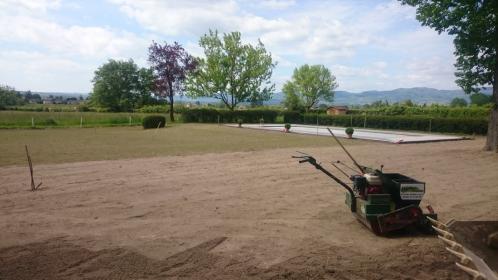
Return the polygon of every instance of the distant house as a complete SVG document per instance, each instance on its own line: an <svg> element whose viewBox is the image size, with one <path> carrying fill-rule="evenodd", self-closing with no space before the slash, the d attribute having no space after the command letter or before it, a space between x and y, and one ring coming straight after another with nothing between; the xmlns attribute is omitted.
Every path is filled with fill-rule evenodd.
<svg viewBox="0 0 498 280"><path fill-rule="evenodd" d="M46 98L44 99L43 99L42 103L45 104L54 104L54 100L51 98Z"/></svg>
<svg viewBox="0 0 498 280"><path fill-rule="evenodd" d="M332 106L328 108L327 109L327 115L343 115L347 114L348 110L348 107L346 106Z"/></svg>

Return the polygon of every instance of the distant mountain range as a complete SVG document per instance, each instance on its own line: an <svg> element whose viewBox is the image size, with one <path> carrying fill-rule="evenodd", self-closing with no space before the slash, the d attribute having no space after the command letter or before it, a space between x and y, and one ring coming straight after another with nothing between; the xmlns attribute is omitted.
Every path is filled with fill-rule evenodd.
<svg viewBox="0 0 498 280"><path fill-rule="evenodd" d="M417 87L413 88L400 88L392 90L380 91L366 91L357 93L345 91L336 91L334 97L333 104L344 105L360 105L369 104L379 100L391 103L400 102L407 100L420 104L431 104L435 103L444 104L449 104L453 98L458 97L469 101L469 96L461 90L440 90L432 88L422 87ZM198 101L201 103L219 103L220 100L213 98L204 98L192 99L185 96L181 97L177 97L175 101L184 102L194 102ZM40 94L43 98L50 95L56 96L75 97L82 96L86 97L88 94L74 93L48 92L32 92ZM278 92L273 95L273 98L265 103L267 105L277 105L282 103L284 99L284 93ZM480 92L490 95L492 94L492 88L486 88Z"/></svg>
<svg viewBox="0 0 498 280"><path fill-rule="evenodd" d="M470 101L469 96L462 91L464 90L440 90L432 88L422 87L417 87L415 88L401 88L385 91L366 91L358 93L354 93L345 91L337 91L334 99L334 103L348 105L358 105L369 104L379 100L386 101L390 103L401 102L406 100L410 100L415 103L422 104L431 104L435 103L444 104L448 104L456 97L465 99L465 100ZM491 95L492 90L488 88L481 92Z"/></svg>
<svg viewBox="0 0 498 280"><path fill-rule="evenodd" d="M432 88L420 87L414 88L400 88L392 90L380 91L366 91L357 93L345 91L336 91L333 101L333 104L342 105L359 105L370 104L376 101L386 101L390 103L401 102L408 100L420 104L432 104L436 103L441 104L448 104L456 97L470 101L469 96L461 90L440 90ZM271 104L280 104L284 99L284 93L276 93L273 98L267 103ZM492 90L488 88L480 92L490 95L492 94Z"/></svg>

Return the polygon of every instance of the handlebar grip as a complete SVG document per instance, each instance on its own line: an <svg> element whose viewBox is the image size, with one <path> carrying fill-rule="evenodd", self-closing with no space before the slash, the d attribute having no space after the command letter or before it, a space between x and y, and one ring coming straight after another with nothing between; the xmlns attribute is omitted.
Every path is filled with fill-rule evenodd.
<svg viewBox="0 0 498 280"><path fill-rule="evenodd" d="M303 163L308 161L310 160L306 159L304 160L300 160L299 163Z"/></svg>

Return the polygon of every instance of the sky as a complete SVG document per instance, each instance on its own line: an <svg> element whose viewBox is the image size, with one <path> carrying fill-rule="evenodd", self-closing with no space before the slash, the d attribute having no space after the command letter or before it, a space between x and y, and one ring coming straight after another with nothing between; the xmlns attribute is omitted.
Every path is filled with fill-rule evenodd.
<svg viewBox="0 0 498 280"><path fill-rule="evenodd" d="M19 90L55 92L89 93L92 89L92 80L95 70L109 59L132 59L140 66L147 67L148 47L153 40L160 43L177 41L194 56L203 56L203 49L198 46L199 38L211 29L223 32L241 31L243 42L254 44L259 38L277 63L272 78L278 92L285 82L291 78L294 69L304 64L324 64L336 77L339 85L338 90L357 92L368 90L385 90L414 87L431 87L439 89L456 89L454 73L455 58L452 37L421 26L415 17L415 9L390 0L337 0L323 1L267 0L256 1L246 0L80 0L0 0L0 84L12 86Z"/></svg>

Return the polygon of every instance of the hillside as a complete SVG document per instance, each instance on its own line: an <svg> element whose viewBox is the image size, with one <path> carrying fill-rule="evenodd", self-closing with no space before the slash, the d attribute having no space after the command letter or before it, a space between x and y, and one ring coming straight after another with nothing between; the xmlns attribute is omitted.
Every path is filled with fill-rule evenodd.
<svg viewBox="0 0 498 280"><path fill-rule="evenodd" d="M336 91L333 103L335 104L350 105L358 105L369 104L379 100L386 101L390 103L401 102L409 99L415 103L424 104L422 103L430 104L434 103L449 104L454 97L463 98L469 101L469 96L465 94L462 90L440 90L432 88L422 87L417 87L413 88L400 88L392 90L380 91L375 90L360 92ZM181 97L177 97L176 101L183 102L194 102L198 101L203 104L208 103L214 104L220 102L220 100L213 98L204 98L194 99L185 96ZM50 95L59 96L87 96L87 94L72 93L42 92L33 92L41 95L42 97ZM276 105L281 104L284 99L284 96L282 92L277 92L270 101L264 103L267 105ZM489 87L482 92L487 94L491 94L491 89Z"/></svg>
<svg viewBox="0 0 498 280"><path fill-rule="evenodd" d="M379 100L386 101L390 103L401 102L410 99L412 102L422 104L424 103L429 104L436 103L445 104L449 104L453 98L458 97L469 101L469 96L461 90L440 90L432 88L420 87L415 88L402 88L384 91L366 91L357 93L345 91L336 91L333 103L335 104L348 105L358 105L369 104ZM283 93L276 93L273 98L268 104L278 104L282 102L284 98ZM491 94L491 89L485 89L482 93Z"/></svg>

